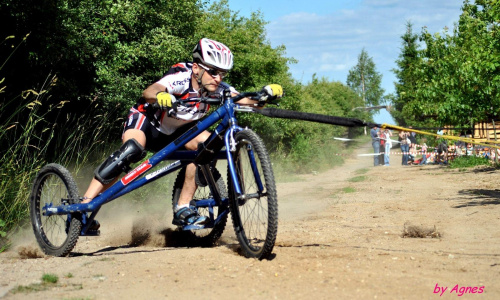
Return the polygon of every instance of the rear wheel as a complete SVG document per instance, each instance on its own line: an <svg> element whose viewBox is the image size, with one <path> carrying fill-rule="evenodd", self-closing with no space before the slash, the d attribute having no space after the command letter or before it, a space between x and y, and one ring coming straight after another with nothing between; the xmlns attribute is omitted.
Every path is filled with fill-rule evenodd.
<svg viewBox="0 0 500 300"><path fill-rule="evenodd" d="M52 207L79 203L78 198L79 198L77 186L68 170L57 164L50 164L43 167L37 175L34 182L30 199L30 216L35 236L39 245L45 254L55 256L67 256L75 246L79 236L82 227L82 223L78 213L71 215L52 215L48 217L43 215L42 208L52 206Z"/></svg>
<svg viewBox="0 0 500 300"><path fill-rule="evenodd" d="M226 226L228 214L227 213L227 209L215 206L213 208L213 217L215 219L226 210L226 214L222 216L222 217L217 224L210 224L205 225L213 228L208 228L185 231L190 234L190 238L193 244L209 247L214 245L220 238ZM172 209L174 210L178 202L185 178L185 172L186 168L185 167L180 170L174 183L172 203ZM209 186L205 184L202 184L197 186L191 205L195 206L196 202L205 199L213 199ZM214 167L211 169L219 191L221 198L227 198L227 189L221 176L217 169ZM200 215L210 217L210 212L208 207L198 207L197 209Z"/></svg>
<svg viewBox="0 0 500 300"><path fill-rule="evenodd" d="M248 129L239 132L235 135L236 151L232 154L236 175L240 183L241 195L237 194L229 171L228 181L231 213L235 232L245 257L264 259L269 257L272 252L277 234L278 218L278 212L277 195L273 172L268 154L263 142L257 134Z"/></svg>

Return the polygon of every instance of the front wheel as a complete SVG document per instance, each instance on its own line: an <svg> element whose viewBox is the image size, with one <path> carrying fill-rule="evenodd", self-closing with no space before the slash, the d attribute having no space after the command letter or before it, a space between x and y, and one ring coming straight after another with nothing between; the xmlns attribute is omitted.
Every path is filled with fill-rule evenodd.
<svg viewBox="0 0 500 300"><path fill-rule="evenodd" d="M78 191L77 186L68 170L57 164L50 164L45 166L40 170L35 179L30 197L30 216L35 236L39 245L45 254L59 257L68 255L76 244L83 224L77 214L69 215L52 215L47 217L42 213L45 208L78 203Z"/></svg>
<svg viewBox="0 0 500 300"><path fill-rule="evenodd" d="M238 132L235 136L236 150L231 156L234 163L236 176L239 182L241 194L237 194L236 188L231 178L231 170L228 171L228 180L231 214L236 235L246 257L262 259L268 258L272 252L277 234L278 220L278 211L277 194L272 167L268 153L263 142L257 134L248 129Z"/></svg>

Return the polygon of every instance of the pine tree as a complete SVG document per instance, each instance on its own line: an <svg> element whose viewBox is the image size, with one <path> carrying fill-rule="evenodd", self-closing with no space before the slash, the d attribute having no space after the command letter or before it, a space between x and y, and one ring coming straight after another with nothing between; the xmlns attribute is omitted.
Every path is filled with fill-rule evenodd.
<svg viewBox="0 0 500 300"><path fill-rule="evenodd" d="M376 106L380 104L383 99L384 89L381 88L382 75L376 71L376 67L373 60L363 48L358 58L358 63L349 72L347 79L347 85L361 97L365 106Z"/></svg>
<svg viewBox="0 0 500 300"><path fill-rule="evenodd" d="M395 84L396 96L392 99L393 109L391 115L397 123L404 126L408 124L412 124L414 119L411 115L409 116L404 114L404 110L405 104L410 102L415 98L416 80L414 73L419 63L418 35L413 32L413 24L407 21L405 34L401 36L402 44L402 50L396 63L399 68L391 70L395 73L398 80Z"/></svg>

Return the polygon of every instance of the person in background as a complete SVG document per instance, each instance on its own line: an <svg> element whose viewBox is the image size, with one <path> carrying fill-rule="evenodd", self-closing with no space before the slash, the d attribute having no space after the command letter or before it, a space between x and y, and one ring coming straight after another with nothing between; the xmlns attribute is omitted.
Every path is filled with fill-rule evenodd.
<svg viewBox="0 0 500 300"><path fill-rule="evenodd" d="M469 156L473 155L473 146L470 142L469 144L468 142L466 150L466 155Z"/></svg>
<svg viewBox="0 0 500 300"><path fill-rule="evenodd" d="M466 147L466 143L463 141L457 141L455 144L456 148L456 152L457 156L461 156L464 155L464 150ZM466 138L466 136L464 132L460 132L460 138Z"/></svg>
<svg viewBox="0 0 500 300"><path fill-rule="evenodd" d="M390 151L392 147L392 141L391 139L392 135L392 131L386 128L383 133L385 138L384 143L385 148L384 151L384 164L385 166L389 166L390 164L390 158L389 160Z"/></svg>
<svg viewBox="0 0 500 300"><path fill-rule="evenodd" d="M385 143L386 141L385 130L381 129L380 128L379 133L380 147L379 164L383 166L385 166Z"/></svg>
<svg viewBox="0 0 500 300"><path fill-rule="evenodd" d="M408 158L409 146L409 142L408 135L409 137L409 132L402 130L399 134L399 138L402 155L402 165L408 165Z"/></svg>
<svg viewBox="0 0 500 300"><path fill-rule="evenodd" d="M451 143L450 144L448 148L448 160L450 160L450 161L457 157L457 148L455 144Z"/></svg>
<svg viewBox="0 0 500 300"><path fill-rule="evenodd" d="M408 160L413 163L416 157L417 147L416 133L412 131L413 132L409 132L408 139L410 140L409 149L409 155ZM412 126L409 126L410 129L412 129Z"/></svg>
<svg viewBox="0 0 500 300"><path fill-rule="evenodd" d="M448 162L448 145L447 143L444 139L438 144L437 149L436 163L443 164L447 164Z"/></svg>
<svg viewBox="0 0 500 300"><path fill-rule="evenodd" d="M421 148L422 156L422 158L419 164L420 165L427 164L427 148L428 148L425 142L424 142Z"/></svg>
<svg viewBox="0 0 500 300"><path fill-rule="evenodd" d="M379 129L377 125L374 125L372 129L371 128L370 133L372 141L372 146L374 150L374 166L378 166L379 164L380 141L379 134Z"/></svg>

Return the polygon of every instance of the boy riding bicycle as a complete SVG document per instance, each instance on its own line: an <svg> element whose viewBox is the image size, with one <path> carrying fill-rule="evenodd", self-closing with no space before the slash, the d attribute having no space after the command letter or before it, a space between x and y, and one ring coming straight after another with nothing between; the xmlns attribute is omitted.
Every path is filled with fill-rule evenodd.
<svg viewBox="0 0 500 300"><path fill-rule="evenodd" d="M142 98L131 108L124 128L122 137L123 145L100 165L94 172L95 176L92 180L82 199L82 203L89 203L95 197L113 184L121 173L128 169L128 165L139 161L144 157L145 149L156 152L175 140L191 127L191 123L199 120L206 115L209 109L209 105L205 103L198 103L191 105L183 105L176 99L188 99L194 97L216 97L221 94L223 90L229 89L234 97L238 93L234 88L222 80L233 66L233 55L229 48L220 42L204 38L197 43L193 51L193 62L185 62L176 64L167 72L165 76L145 89ZM199 215L197 211L188 206L197 188L195 180L196 166L192 163L186 167L185 180L177 206L174 210L173 225L202 225L208 221L207 217ZM210 135L209 131L204 131L184 146L188 150L197 150L198 144L204 142ZM283 92L281 86L273 84L263 88L270 99L282 97ZM255 105L259 102L245 98L237 102L244 105ZM98 230L99 222L95 221L89 230Z"/></svg>

